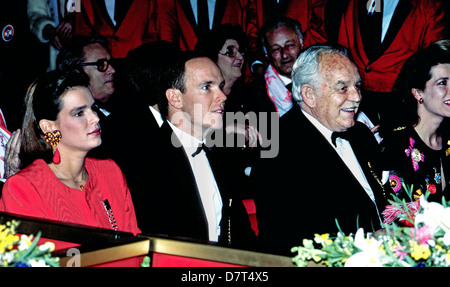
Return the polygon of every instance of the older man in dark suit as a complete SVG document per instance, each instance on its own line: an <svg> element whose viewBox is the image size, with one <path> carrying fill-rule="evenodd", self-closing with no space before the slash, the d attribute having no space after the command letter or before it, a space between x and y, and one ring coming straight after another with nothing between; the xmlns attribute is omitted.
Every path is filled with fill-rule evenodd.
<svg viewBox="0 0 450 287"><path fill-rule="evenodd" d="M355 232L361 226L368 232L379 229L381 225L380 215L385 203L382 188L379 181L382 177L377 171L377 143L371 131L364 125L355 121L361 99L360 87L361 81L357 68L349 59L344 49L327 46L312 46L300 55L293 68L293 95L298 104L280 119L280 145L278 157L270 159L261 159L259 163L253 167L252 173L257 189L256 207L258 219L259 237L264 251L284 255L291 255L290 249L301 244L303 238L313 238L315 233L334 233L338 231L338 226L345 232Z"/></svg>

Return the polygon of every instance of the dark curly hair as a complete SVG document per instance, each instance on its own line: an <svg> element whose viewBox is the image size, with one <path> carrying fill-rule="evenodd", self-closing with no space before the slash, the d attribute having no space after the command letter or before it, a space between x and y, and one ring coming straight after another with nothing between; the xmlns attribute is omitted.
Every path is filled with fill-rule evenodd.
<svg viewBox="0 0 450 287"><path fill-rule="evenodd" d="M424 90L426 86L426 82L430 80L432 76L431 68L439 64L446 64L450 63L450 46L448 41L445 42L439 41L432 44L428 47L413 54L404 64L395 83L393 90L393 96L397 100L400 107L397 108L397 113L402 116L396 117L397 121L390 127L395 128L399 126L410 125L415 125L420 121L417 111L417 107L418 103L412 94L412 89Z"/></svg>

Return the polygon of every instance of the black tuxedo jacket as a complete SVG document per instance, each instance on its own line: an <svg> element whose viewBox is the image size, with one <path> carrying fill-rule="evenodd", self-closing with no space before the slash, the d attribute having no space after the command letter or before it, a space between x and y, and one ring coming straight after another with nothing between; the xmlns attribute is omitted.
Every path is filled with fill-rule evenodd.
<svg viewBox="0 0 450 287"><path fill-rule="evenodd" d="M142 149L140 153L152 153L152 159L138 172L142 177L140 186L132 192L139 227L144 234L181 238L208 243L208 230L206 218L194 175L189 162L188 156L179 142L168 123L164 122L159 133L160 139L157 150L148 150ZM233 175L223 176L224 169L219 169L221 163L217 163L209 159L222 198L223 206L221 226L221 234L218 245L247 249L254 249L256 237L251 227L247 213L241 200L233 195L224 181L233 181Z"/></svg>
<svg viewBox="0 0 450 287"><path fill-rule="evenodd" d="M379 211L368 195L331 145L303 114L298 106L294 107L280 119L280 149L277 157L270 159L261 159L254 167L252 171L252 178L257 188L255 201L257 214L260 244L264 251L277 254L292 256L290 249L295 246L301 245L303 238L314 239L314 234L331 233L336 233L338 229L337 224L346 233L356 233L358 227L363 227L368 232L380 229L380 220L377 213L384 209L385 203L381 187L371 172L377 173L377 162L378 146L370 130L364 126L356 125L348 131L350 143L375 195Z"/></svg>

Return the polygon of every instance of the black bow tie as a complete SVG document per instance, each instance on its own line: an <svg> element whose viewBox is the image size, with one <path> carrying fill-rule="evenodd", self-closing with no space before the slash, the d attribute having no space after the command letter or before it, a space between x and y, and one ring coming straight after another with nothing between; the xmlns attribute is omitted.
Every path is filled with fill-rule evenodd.
<svg viewBox="0 0 450 287"><path fill-rule="evenodd" d="M201 145L200 143L197 149L194 153L191 154L192 157L195 157L197 155L203 150L205 151L205 153L211 150L211 148L210 148L203 143Z"/></svg>
<svg viewBox="0 0 450 287"><path fill-rule="evenodd" d="M336 138L339 138L337 137L348 140L349 136L350 135L346 132L333 132L331 137L333 145L336 147Z"/></svg>

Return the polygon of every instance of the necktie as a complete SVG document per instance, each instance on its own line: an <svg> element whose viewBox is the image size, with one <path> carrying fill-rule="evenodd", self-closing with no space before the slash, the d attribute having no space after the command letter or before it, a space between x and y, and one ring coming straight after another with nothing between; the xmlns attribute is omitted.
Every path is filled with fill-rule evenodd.
<svg viewBox="0 0 450 287"><path fill-rule="evenodd" d="M202 35L206 34L209 30L209 18L208 5L207 0L197 0L197 13L199 36Z"/></svg>

